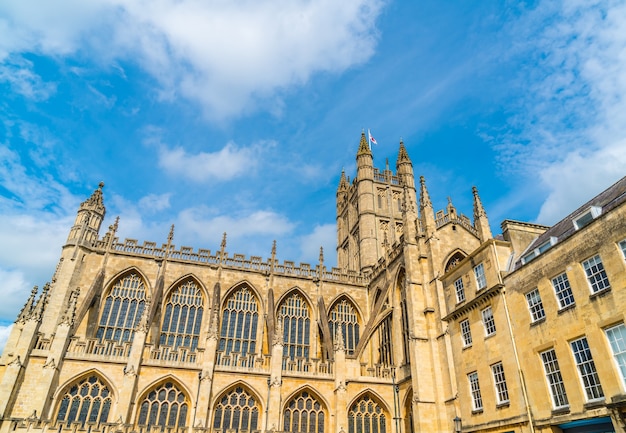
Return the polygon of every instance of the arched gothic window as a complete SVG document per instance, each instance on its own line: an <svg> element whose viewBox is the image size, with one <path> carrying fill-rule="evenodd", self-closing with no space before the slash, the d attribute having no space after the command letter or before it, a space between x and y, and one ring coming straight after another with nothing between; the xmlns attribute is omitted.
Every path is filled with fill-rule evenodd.
<svg viewBox="0 0 626 433"><path fill-rule="evenodd" d="M386 416L381 406L368 395L366 395L353 404L348 413L348 433L386 433Z"/></svg>
<svg viewBox="0 0 626 433"><path fill-rule="evenodd" d="M338 328L340 325L344 337L344 341L347 354L353 354L359 340L359 327L357 311L351 302L346 299L343 299L334 305L329 316L329 324L332 337L334 339Z"/></svg>
<svg viewBox="0 0 626 433"><path fill-rule="evenodd" d="M223 431L232 429L237 431L242 430L258 430L259 412L260 412L258 403L253 396L248 393L243 387L236 387L222 397L217 403L215 408L213 425L214 429L218 429Z"/></svg>
<svg viewBox="0 0 626 433"><path fill-rule="evenodd" d="M325 414L319 401L312 395L308 391L304 390L289 401L285 407L284 414L284 431L289 432L314 433L324 433L325 421Z"/></svg>
<svg viewBox="0 0 626 433"><path fill-rule="evenodd" d="M445 268L445 272L447 272L451 269L455 267L458 263L466 257L462 252L458 251L447 261Z"/></svg>
<svg viewBox="0 0 626 433"><path fill-rule="evenodd" d="M201 290L194 280L190 279L172 290L166 303L161 332L160 340L160 344L170 346L175 350L179 347L189 348L193 351L197 349L203 313L203 296Z"/></svg>
<svg viewBox="0 0 626 433"><path fill-rule="evenodd" d="M99 423L107 421L112 401L111 395L107 386L95 375L91 375L70 386L62 398L57 415L57 420L63 423L80 422Z"/></svg>
<svg viewBox="0 0 626 433"><path fill-rule="evenodd" d="M96 337L101 340L112 340L118 343L132 341L134 334L134 330L140 319L145 306L145 288L143 280L136 274L128 274L117 281L109 292L105 300L99 325L97 330Z"/></svg>
<svg viewBox="0 0 626 433"><path fill-rule="evenodd" d="M181 427L186 426L186 420L189 406L189 402L185 394L171 381L167 381L149 392L140 404L138 423L141 426Z"/></svg>
<svg viewBox="0 0 626 433"><path fill-rule="evenodd" d="M253 354L256 349L257 326L258 320L258 303L254 295L248 287L244 286L230 295L225 304L222 315L219 349L217 349L227 355L232 352L239 353L244 356L248 354Z"/></svg>
<svg viewBox="0 0 626 433"><path fill-rule="evenodd" d="M392 316L390 313L380 324L377 329L378 338L379 358L379 363L384 365L389 366L393 365L392 336Z"/></svg>
<svg viewBox="0 0 626 433"><path fill-rule="evenodd" d="M309 358L310 340L310 320L309 309L307 303L300 294L294 293L282 302L279 311L279 316L283 324L283 340L284 344L283 357L289 357L292 361L296 358Z"/></svg>

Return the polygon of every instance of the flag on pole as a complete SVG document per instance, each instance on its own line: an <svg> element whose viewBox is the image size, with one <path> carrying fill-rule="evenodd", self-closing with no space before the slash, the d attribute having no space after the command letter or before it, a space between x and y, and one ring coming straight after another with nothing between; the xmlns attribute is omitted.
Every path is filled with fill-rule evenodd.
<svg viewBox="0 0 626 433"><path fill-rule="evenodd" d="M378 144L376 140L371 134L370 130L368 128L368 135L369 139L370 145L371 148L371 144L375 144L376 145Z"/></svg>

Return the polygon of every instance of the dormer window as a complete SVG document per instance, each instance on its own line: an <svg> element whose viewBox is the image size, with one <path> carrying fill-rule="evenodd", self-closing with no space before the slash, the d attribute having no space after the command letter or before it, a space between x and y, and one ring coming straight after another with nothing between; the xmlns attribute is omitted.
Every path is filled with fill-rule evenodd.
<svg viewBox="0 0 626 433"><path fill-rule="evenodd" d="M589 224L591 222L601 214L601 208L597 206L592 206L586 210L580 215L573 219L573 223L576 230L578 230Z"/></svg>
<svg viewBox="0 0 626 433"><path fill-rule="evenodd" d="M522 257L522 265L527 263L541 254L547 250L557 242L557 237L550 237L550 239L540 245Z"/></svg>

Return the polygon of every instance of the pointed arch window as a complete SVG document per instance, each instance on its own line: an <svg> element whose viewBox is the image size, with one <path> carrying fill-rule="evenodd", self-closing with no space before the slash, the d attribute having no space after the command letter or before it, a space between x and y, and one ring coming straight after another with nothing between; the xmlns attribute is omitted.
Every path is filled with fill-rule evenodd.
<svg viewBox="0 0 626 433"><path fill-rule="evenodd" d="M215 407L213 426L215 429L223 431L230 430L245 430L252 431L258 429L258 425L260 409L257 400L242 387L236 387L224 395L217 403Z"/></svg>
<svg viewBox="0 0 626 433"><path fill-rule="evenodd" d="M288 357L292 360L299 358L309 359L310 341L310 315L307 303L300 294L294 293L282 302L279 311L279 316L283 324L283 341L284 343L283 356Z"/></svg>
<svg viewBox="0 0 626 433"><path fill-rule="evenodd" d="M134 330L138 323L144 310L146 297L144 281L136 274L132 273L120 278L112 287L105 299L99 324L96 334L96 338L103 340L110 340L120 343L132 341L134 334Z"/></svg>
<svg viewBox="0 0 626 433"><path fill-rule="evenodd" d="M189 405L189 401L185 393L178 388L173 382L168 381L156 387L148 393L140 404L138 421L138 425L143 426L182 427L186 426Z"/></svg>
<svg viewBox="0 0 626 433"><path fill-rule="evenodd" d="M348 413L348 433L386 433L387 417L382 407L368 395L366 395L352 405Z"/></svg>
<svg viewBox="0 0 626 433"><path fill-rule="evenodd" d="M386 366L390 366L393 365L392 338L392 316L390 313L380 324L377 329L378 338L379 356L379 363Z"/></svg>
<svg viewBox="0 0 626 433"><path fill-rule="evenodd" d="M335 304L331 310L329 317L329 325L332 337L334 340L338 327L341 327L347 354L354 354L354 351L359 341L359 325L357 312L353 304L346 299L342 299L341 301Z"/></svg>
<svg viewBox="0 0 626 433"><path fill-rule="evenodd" d="M324 433L325 423L325 415L322 404L309 392L305 390L293 397L285 406L284 415L284 431L289 432L314 433Z"/></svg>
<svg viewBox="0 0 626 433"><path fill-rule="evenodd" d="M112 400L111 394L109 389L99 377L95 375L91 375L70 386L62 397L56 420L62 423L82 422L97 423L107 422Z"/></svg>
<svg viewBox="0 0 626 433"><path fill-rule="evenodd" d="M254 353L256 349L256 341L259 310L257 299L248 287L244 286L232 293L227 300L223 309L220 335L219 350L223 352L226 356L232 352L241 354L243 356Z"/></svg>
<svg viewBox="0 0 626 433"><path fill-rule="evenodd" d="M187 348L194 352L197 349L201 326L204 308L204 301L201 289L194 280L190 279L177 287L171 291L167 300L163 317L160 340L160 344L170 346L175 350L181 347Z"/></svg>

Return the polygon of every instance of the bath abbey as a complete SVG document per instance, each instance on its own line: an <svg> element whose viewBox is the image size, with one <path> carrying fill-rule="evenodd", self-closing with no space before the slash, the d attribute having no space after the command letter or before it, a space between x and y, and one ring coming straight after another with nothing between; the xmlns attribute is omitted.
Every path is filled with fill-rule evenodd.
<svg viewBox="0 0 626 433"><path fill-rule="evenodd" d="M404 144L400 142L394 169L376 169L367 137L355 137L356 177L340 175L336 195L337 267L326 267L324 257L336 252L322 251L315 265L277 260L275 244L266 258L228 252L227 235L215 251L176 245L174 226L164 243L117 238L118 220L108 228L101 226L106 210L103 183L79 206L51 281L33 289L16 319L0 361L0 433L158 433L302 432L307 433L441 433L446 432L541 433L626 432L626 176L586 202L552 227L506 219L494 235L476 187L467 186L474 203L467 216L449 202L445 209L433 209L425 177L417 177Z"/></svg>

